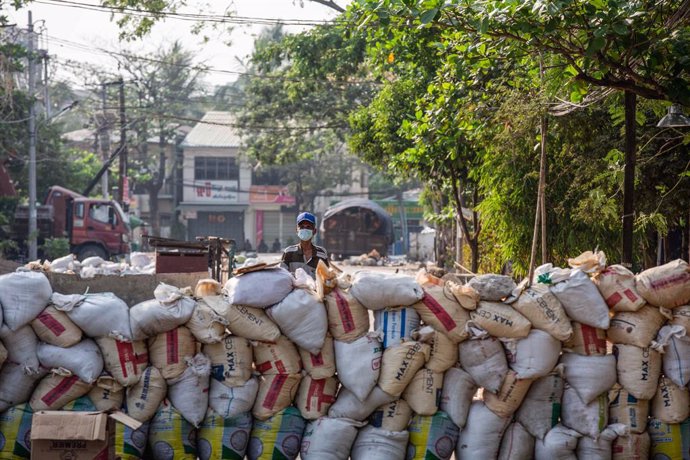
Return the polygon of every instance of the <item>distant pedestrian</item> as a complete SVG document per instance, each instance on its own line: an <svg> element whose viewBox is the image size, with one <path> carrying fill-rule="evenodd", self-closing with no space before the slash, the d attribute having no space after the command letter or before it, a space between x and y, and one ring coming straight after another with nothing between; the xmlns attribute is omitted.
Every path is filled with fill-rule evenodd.
<svg viewBox="0 0 690 460"><path fill-rule="evenodd" d="M262 238L259 243L258 247L257 248L257 252L261 253L265 253L268 252L268 247L263 238Z"/></svg>
<svg viewBox="0 0 690 460"><path fill-rule="evenodd" d="M281 251L282 245L279 239L279 238L276 237L276 238L272 244L271 251L272 252L274 253L279 252Z"/></svg>

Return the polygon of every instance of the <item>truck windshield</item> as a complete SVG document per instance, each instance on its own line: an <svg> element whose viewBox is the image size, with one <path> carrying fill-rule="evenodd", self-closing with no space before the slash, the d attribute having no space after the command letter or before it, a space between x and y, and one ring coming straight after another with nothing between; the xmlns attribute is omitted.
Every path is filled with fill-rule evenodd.
<svg viewBox="0 0 690 460"><path fill-rule="evenodd" d="M119 218L121 219L128 231L131 231L129 220L129 216L125 213L117 201L113 201L113 204L115 208Z"/></svg>

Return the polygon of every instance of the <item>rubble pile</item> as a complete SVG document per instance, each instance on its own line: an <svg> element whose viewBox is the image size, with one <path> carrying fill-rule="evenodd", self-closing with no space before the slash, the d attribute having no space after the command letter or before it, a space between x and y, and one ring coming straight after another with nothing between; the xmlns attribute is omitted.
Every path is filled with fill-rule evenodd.
<svg viewBox="0 0 690 460"><path fill-rule="evenodd" d="M684 428L690 416L690 337L690 269L681 259L635 275L620 265L607 266L604 254L589 252L570 260L568 269L545 265L537 269L533 280L518 284L502 275L479 275L464 285L421 270L416 277L363 270L349 276L319 265L315 284L301 272L294 276L278 266L248 271L223 284L203 279L192 289L159 284L149 300L131 306L110 293L65 295L53 291L44 273L24 270L0 276L0 439L0 458L30 458L31 413L38 410L99 411L122 410L144 424L137 431L118 424L115 447L120 459L211 458L288 459L449 459L454 452L457 459L650 458L682 458L690 436Z"/></svg>
<svg viewBox="0 0 690 460"><path fill-rule="evenodd" d="M133 252L129 255L129 262L124 261L118 262L107 261L102 258L97 256L89 257L80 262L74 254L70 254L66 256L50 261L32 261L25 265L26 269L37 271L72 274L78 275L82 278L93 278L97 275L106 275L117 276L151 274L155 274L155 261L153 253Z"/></svg>

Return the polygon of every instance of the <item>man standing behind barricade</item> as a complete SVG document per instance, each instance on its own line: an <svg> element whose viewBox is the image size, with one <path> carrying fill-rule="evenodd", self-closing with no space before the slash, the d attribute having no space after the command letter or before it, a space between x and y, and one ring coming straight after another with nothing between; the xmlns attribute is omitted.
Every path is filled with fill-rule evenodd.
<svg viewBox="0 0 690 460"><path fill-rule="evenodd" d="M294 274L297 268L303 268L313 279L315 276L315 271L320 259L327 265L329 265L327 251L322 247L313 244L312 240L317 231L316 224L316 217L311 213L307 212L303 212L298 215L296 222L297 226L297 235L300 241L298 244L292 245L285 248L282 258L282 266Z"/></svg>

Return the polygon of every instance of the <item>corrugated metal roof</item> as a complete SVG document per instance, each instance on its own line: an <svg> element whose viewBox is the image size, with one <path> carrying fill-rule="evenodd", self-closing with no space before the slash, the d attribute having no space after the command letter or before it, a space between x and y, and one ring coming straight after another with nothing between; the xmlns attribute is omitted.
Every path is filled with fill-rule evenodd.
<svg viewBox="0 0 690 460"><path fill-rule="evenodd" d="M185 147L240 147L240 139L238 131L232 126L234 123L234 118L230 112L214 111L206 113L201 120L194 127L186 137L182 145Z"/></svg>

